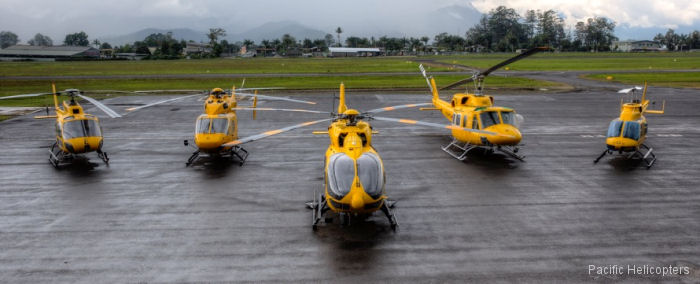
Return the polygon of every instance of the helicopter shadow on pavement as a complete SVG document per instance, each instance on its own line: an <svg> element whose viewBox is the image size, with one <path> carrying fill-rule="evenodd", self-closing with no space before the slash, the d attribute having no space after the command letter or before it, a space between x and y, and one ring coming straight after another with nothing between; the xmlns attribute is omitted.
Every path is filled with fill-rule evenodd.
<svg viewBox="0 0 700 284"><path fill-rule="evenodd" d="M463 161L463 163L473 165L482 168L490 170L499 169L517 169L522 162L515 159L511 158L504 154L496 152L490 152L484 149L476 149L467 154L467 159Z"/></svg>
<svg viewBox="0 0 700 284"><path fill-rule="evenodd" d="M203 157L198 161L188 167L193 168L203 174L206 179L218 179L226 177L232 169L240 167L238 161L231 161L230 159L215 157Z"/></svg>
<svg viewBox="0 0 700 284"><path fill-rule="evenodd" d="M77 156L68 164L60 166L57 170L66 172L72 176L77 177L93 177L99 175L100 171L97 170L98 168L103 167L107 167L109 166L103 163L93 162L87 157L83 156Z"/></svg>
<svg viewBox="0 0 700 284"><path fill-rule="evenodd" d="M623 156L616 156L609 159L608 164L614 168L618 172L630 172L639 169L646 169L641 159L633 158L627 158Z"/></svg>
<svg viewBox="0 0 700 284"><path fill-rule="evenodd" d="M354 274L358 272L366 273L382 266L381 260L377 256L378 252L376 247L384 241L392 239L400 230L400 225L396 232L392 230L389 224L384 220L380 220L384 217L381 212L377 212L365 218L353 218L350 225L340 225L337 217L334 222L322 224L314 234L316 238L324 244L325 250L324 254L328 259L327 261L335 273L343 274L345 273Z"/></svg>

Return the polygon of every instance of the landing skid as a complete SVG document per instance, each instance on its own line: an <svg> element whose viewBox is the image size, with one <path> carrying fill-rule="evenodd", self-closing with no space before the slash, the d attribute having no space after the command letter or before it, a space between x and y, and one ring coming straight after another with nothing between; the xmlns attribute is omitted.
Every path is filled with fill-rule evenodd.
<svg viewBox="0 0 700 284"><path fill-rule="evenodd" d="M54 142L49 151L50 155L49 157L49 161L55 168L59 168L68 164L74 159L74 155L70 153L63 152L58 145L57 142Z"/></svg>
<svg viewBox="0 0 700 284"><path fill-rule="evenodd" d="M102 159L104 163L108 165L109 163L109 158L106 152L100 151L102 150L98 150L96 151L99 158Z"/></svg>
<svg viewBox="0 0 700 284"><path fill-rule="evenodd" d="M653 148L649 147L643 143L639 149L635 151L628 154L626 158L630 159L639 158L645 163L647 170L653 165L656 160L656 156L653 152ZM595 164L606 155L609 154L613 154L613 150L605 149L594 161ZM642 152L642 147L643 149L644 152Z"/></svg>
<svg viewBox="0 0 700 284"><path fill-rule="evenodd" d="M55 168L59 168L67 165L71 163L75 159L76 155L71 153L63 152L55 141L51 147L49 151L50 155L49 157L49 161ZM109 158L106 152L104 152L98 149L97 152L98 157L107 165L109 165Z"/></svg>
<svg viewBox="0 0 700 284"><path fill-rule="evenodd" d="M328 218L326 214L330 209L327 205L324 193L318 192L314 192L312 202L306 203L306 207L312 210L312 229L316 231L321 220L324 219L325 223L331 223L334 218ZM380 209L389 220L392 230L396 230L398 223L395 214L390 210L394 208L395 202L393 201L385 200L385 201ZM344 212L340 212L339 214L341 225L349 226L351 221L351 217L350 213Z"/></svg>
<svg viewBox="0 0 700 284"><path fill-rule="evenodd" d="M453 139L451 143L446 146L441 147L442 150L458 160L463 161L467 159L467 154L472 150L476 148L483 148L490 152L498 151L503 153L520 161L524 161L524 156L517 154L520 148L513 146L482 146L474 145L467 143L463 143L457 140L458 139Z"/></svg>
<svg viewBox="0 0 700 284"><path fill-rule="evenodd" d="M238 161L240 167L245 163L248 156L248 151L239 146L233 146L229 150L221 152L219 156L230 159L232 161ZM200 150L195 150L197 151L193 152L186 163L186 167L187 167L198 161L201 158L201 154Z"/></svg>

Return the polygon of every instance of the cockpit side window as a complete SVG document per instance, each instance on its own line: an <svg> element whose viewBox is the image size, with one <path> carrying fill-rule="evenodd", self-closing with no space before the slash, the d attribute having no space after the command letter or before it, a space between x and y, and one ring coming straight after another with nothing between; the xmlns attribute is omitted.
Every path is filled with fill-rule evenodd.
<svg viewBox="0 0 700 284"><path fill-rule="evenodd" d="M472 129L479 129L478 123L478 119L476 114L475 116L474 114L472 124Z"/></svg>
<svg viewBox="0 0 700 284"><path fill-rule="evenodd" d="M236 122L232 119L230 120L229 121L229 128L227 134L232 135L235 133L236 127Z"/></svg>
<svg viewBox="0 0 700 284"><path fill-rule="evenodd" d="M607 136L608 137L619 137L621 133L622 127L623 122L621 120L617 119L616 119L612 121L611 122L608 129Z"/></svg>
<svg viewBox="0 0 700 284"><path fill-rule="evenodd" d="M343 153L338 153L333 155L329 158L327 170L327 179L329 192L334 198L341 199L350 192L355 175L355 164L352 158Z"/></svg>
<svg viewBox="0 0 700 284"><path fill-rule="evenodd" d="M197 121L196 132L197 133L201 134L205 133L209 133L210 123L210 119L208 118L201 118Z"/></svg>
<svg viewBox="0 0 700 284"><path fill-rule="evenodd" d="M60 125L57 121L55 125L56 131L56 135L57 137L61 137L62 136L61 134L61 130Z"/></svg>

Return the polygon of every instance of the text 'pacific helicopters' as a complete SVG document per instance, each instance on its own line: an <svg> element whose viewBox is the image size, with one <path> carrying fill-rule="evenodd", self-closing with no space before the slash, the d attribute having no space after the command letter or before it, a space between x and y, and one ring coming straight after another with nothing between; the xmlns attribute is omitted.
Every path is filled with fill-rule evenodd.
<svg viewBox="0 0 700 284"><path fill-rule="evenodd" d="M229 143L238 139L238 118L236 114L236 110L241 109L252 109L254 118L258 98L273 100L278 100L309 104L316 104L314 102L278 97L258 95L257 91L263 89L278 89L276 88L242 88L237 90L254 90L255 94L243 93L237 93L234 86L230 91L226 91L220 88L215 88L205 94L197 94L178 97L127 109L127 111L133 111L191 97L202 96L206 96L204 107L204 113L197 117L195 124L194 146L195 150L186 163L187 166L191 165L201 158L201 154L206 154L213 158L223 158L238 161L239 165L243 165L249 153L239 145ZM253 96L253 102L252 108L238 108L238 100L247 96ZM184 140L184 146L191 146L188 140Z"/></svg>
<svg viewBox="0 0 700 284"><path fill-rule="evenodd" d="M628 158L640 158L646 165L647 169L653 165L656 159L653 149L645 144L648 126L646 119L643 115L647 113L656 114L663 114L665 107L665 101L663 101L662 110L651 110L647 109L649 105L650 101L646 99L647 86L646 81L644 87L634 86L617 92L629 95L629 101L625 103L623 98L620 103L620 114L618 118L611 121L609 125L606 137L606 149L594 161L595 164L604 156L615 152L624 155ZM638 97L635 91L643 90L641 98Z"/></svg>
<svg viewBox="0 0 700 284"><path fill-rule="evenodd" d="M526 51L516 56L477 73L470 77L451 84L440 90L445 90L474 81L476 89L475 93L455 93L450 102L440 99L437 87L434 78L428 77L422 65L420 67L421 72L427 82L432 95L433 108L424 108L420 110L439 110L452 124L460 127L452 129L452 142L441 149L456 159L463 160L467 159L467 153L474 149L479 148L485 149L490 152L499 151L522 161L525 157L517 154L519 150L518 145L523 137L518 128L523 120L522 116L517 114L513 108L494 106L494 97L483 94L483 82L486 77L495 70L541 51L549 49L544 47L538 47ZM468 128L474 131L464 131L459 128Z"/></svg>
<svg viewBox="0 0 700 284"><path fill-rule="evenodd" d="M96 100L92 98L85 96L82 91L75 89L67 89L58 93L54 84L52 84L52 93L45 93L29 94L1 97L0 99L8 99L49 95L53 95L55 115L48 115L48 107L46 116L36 116L37 119L41 119L56 118L55 135L56 141L51 145L49 160L52 165L57 168L66 165L74 160L77 155L92 152L96 152L99 158L108 164L109 158L106 152L102 151L103 143L103 136L98 117L90 114L85 113L83 107L76 101L76 97L84 99L91 103L113 118L122 117L118 113ZM69 101L63 101L62 108L58 102L58 95L70 96Z"/></svg>

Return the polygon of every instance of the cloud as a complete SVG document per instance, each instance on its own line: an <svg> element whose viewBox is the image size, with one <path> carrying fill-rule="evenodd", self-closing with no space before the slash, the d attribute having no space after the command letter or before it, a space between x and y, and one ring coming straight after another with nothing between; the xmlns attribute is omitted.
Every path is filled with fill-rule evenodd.
<svg viewBox="0 0 700 284"><path fill-rule="evenodd" d="M577 22L596 16L609 18L617 23L633 27L647 28L652 27L660 27L675 28L681 25L688 26L700 22L700 1L666 0L662 1L656 0L628 0L606 1L597 0L585 1L545 0L474 0L471 4L483 13L501 5L516 9L522 15L526 10L535 9L543 10L552 9L558 11L565 16L565 20L568 25L573 25Z"/></svg>
<svg viewBox="0 0 700 284"><path fill-rule="evenodd" d="M131 0L109 1L80 0L66 1L42 0L2 0L3 7L0 11L0 29L14 31L24 42L36 33L47 34L59 43L67 33L85 31L92 37L120 35L146 28L187 28L204 31L212 27L224 27L229 34L242 32L265 23L292 20L307 26L332 33L340 25L345 31L344 35L375 36L381 35L432 36L435 28L428 26L439 22L443 19L430 18L430 13L444 7L456 5L468 8L471 4L482 12L487 12L499 5L512 7L522 14L529 9L555 9L565 16L568 26L592 16L603 16L612 19L621 26L638 27L671 27L697 25L700 14L700 1L687 1L669 0L665 1L637 0L606 1L600 0L580 1L546 0L367 0L342 1L316 0L264 0L250 1L210 0L206 1L184 0ZM444 27L444 31L460 34L464 32L470 19L465 19L456 27ZM446 12L443 17L459 19L459 14L455 17Z"/></svg>

